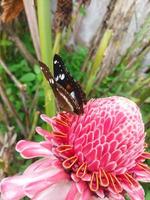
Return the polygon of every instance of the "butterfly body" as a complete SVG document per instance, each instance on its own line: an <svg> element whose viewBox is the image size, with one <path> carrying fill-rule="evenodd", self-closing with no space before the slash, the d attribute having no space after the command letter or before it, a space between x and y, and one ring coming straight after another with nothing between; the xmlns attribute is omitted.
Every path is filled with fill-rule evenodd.
<svg viewBox="0 0 150 200"><path fill-rule="evenodd" d="M66 69L66 68L60 56L56 54L54 57L53 61L54 71L54 78L52 75L49 70L49 69L44 63L40 62L39 63L41 67L41 69L45 77L49 83L55 95L58 106L59 109L64 111L71 112L78 114L82 114L83 112L83 106L86 102L86 100L85 95L80 86L73 78Z"/></svg>

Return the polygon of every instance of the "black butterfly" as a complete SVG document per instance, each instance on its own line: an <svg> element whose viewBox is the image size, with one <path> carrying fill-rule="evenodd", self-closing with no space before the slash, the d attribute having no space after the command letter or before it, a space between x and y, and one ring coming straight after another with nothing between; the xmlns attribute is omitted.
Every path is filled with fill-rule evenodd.
<svg viewBox="0 0 150 200"><path fill-rule="evenodd" d="M54 78L50 72L48 67L43 63L39 61L39 63L41 67L41 69L45 77L48 81L53 91L56 98L59 109L65 111L69 112L73 112L77 114L82 114L83 112L83 105L86 104L86 99L85 94L82 90L80 85L76 82L66 69L66 68L60 56L56 54L55 55L53 60L54 72Z"/></svg>

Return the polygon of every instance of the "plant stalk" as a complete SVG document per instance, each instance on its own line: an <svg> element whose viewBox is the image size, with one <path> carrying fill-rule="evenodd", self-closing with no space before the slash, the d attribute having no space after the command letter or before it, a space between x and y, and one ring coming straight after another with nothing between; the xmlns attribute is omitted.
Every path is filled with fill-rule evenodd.
<svg viewBox="0 0 150 200"><path fill-rule="evenodd" d="M57 32L56 35L53 49L53 56L55 54L59 54L60 48L61 34L61 32Z"/></svg>
<svg viewBox="0 0 150 200"><path fill-rule="evenodd" d="M95 58L93 61L92 68L90 73L88 82L86 87L86 91L85 89L87 95L89 94L93 86L93 85L95 78L96 75L102 62L106 48L107 48L112 35L112 30L108 29L104 34L104 35L98 47L98 49L96 53Z"/></svg>
<svg viewBox="0 0 150 200"><path fill-rule="evenodd" d="M44 63L50 67L50 71L53 72L52 63L52 44L51 25L51 13L50 9L51 5L51 1L47 0L37 0L38 19L39 29L40 42L41 52L41 59ZM45 91L45 111L48 116L53 116L55 113L55 106L54 99L52 91L49 86L49 85L45 79L44 79L43 83L43 87Z"/></svg>

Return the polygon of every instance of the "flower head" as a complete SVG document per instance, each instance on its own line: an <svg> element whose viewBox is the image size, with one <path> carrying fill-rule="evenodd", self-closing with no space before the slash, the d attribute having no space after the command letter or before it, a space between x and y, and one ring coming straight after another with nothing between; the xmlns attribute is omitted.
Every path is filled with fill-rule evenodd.
<svg viewBox="0 0 150 200"><path fill-rule="evenodd" d="M150 159L150 154L145 151L144 138L145 140L144 126L139 109L135 103L123 97L111 97L107 98L102 98L94 100L90 100L84 108L84 115L77 115L63 112L52 118L43 115L40 117L54 128L51 134L47 131L39 127L35 130L46 139L43 142L19 141L16 147L17 151L25 158L44 157L29 166L22 175L18 175L4 179L1 183L1 189L3 200L15 200L20 199L25 196L35 200L46 200L50 199L69 200L75 199L88 200L104 199L117 200L124 200L127 194L133 200L144 200L144 191L138 181L150 182L150 168L144 163L145 159Z"/></svg>

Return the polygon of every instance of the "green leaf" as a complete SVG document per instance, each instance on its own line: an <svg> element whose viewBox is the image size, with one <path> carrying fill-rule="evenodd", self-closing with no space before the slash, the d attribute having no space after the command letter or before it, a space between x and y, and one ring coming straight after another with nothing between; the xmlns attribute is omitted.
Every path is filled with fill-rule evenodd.
<svg viewBox="0 0 150 200"><path fill-rule="evenodd" d="M39 65L34 65L34 71L36 74L40 74L41 72Z"/></svg>
<svg viewBox="0 0 150 200"><path fill-rule="evenodd" d="M36 77L35 74L30 72L31 73L28 73L22 76L20 80L23 82L27 83L28 82L34 81Z"/></svg>
<svg viewBox="0 0 150 200"><path fill-rule="evenodd" d="M41 136L37 134L34 135L34 140L38 142L44 141L43 140L42 136Z"/></svg>
<svg viewBox="0 0 150 200"><path fill-rule="evenodd" d="M146 195L145 200L150 200L150 191L148 191Z"/></svg>
<svg viewBox="0 0 150 200"><path fill-rule="evenodd" d="M3 47L10 46L13 44L12 42L8 40L2 39L0 42L0 46L5 46Z"/></svg>
<svg viewBox="0 0 150 200"><path fill-rule="evenodd" d="M86 10L84 6L81 6L79 10L81 15L81 16L85 16L86 14Z"/></svg>

